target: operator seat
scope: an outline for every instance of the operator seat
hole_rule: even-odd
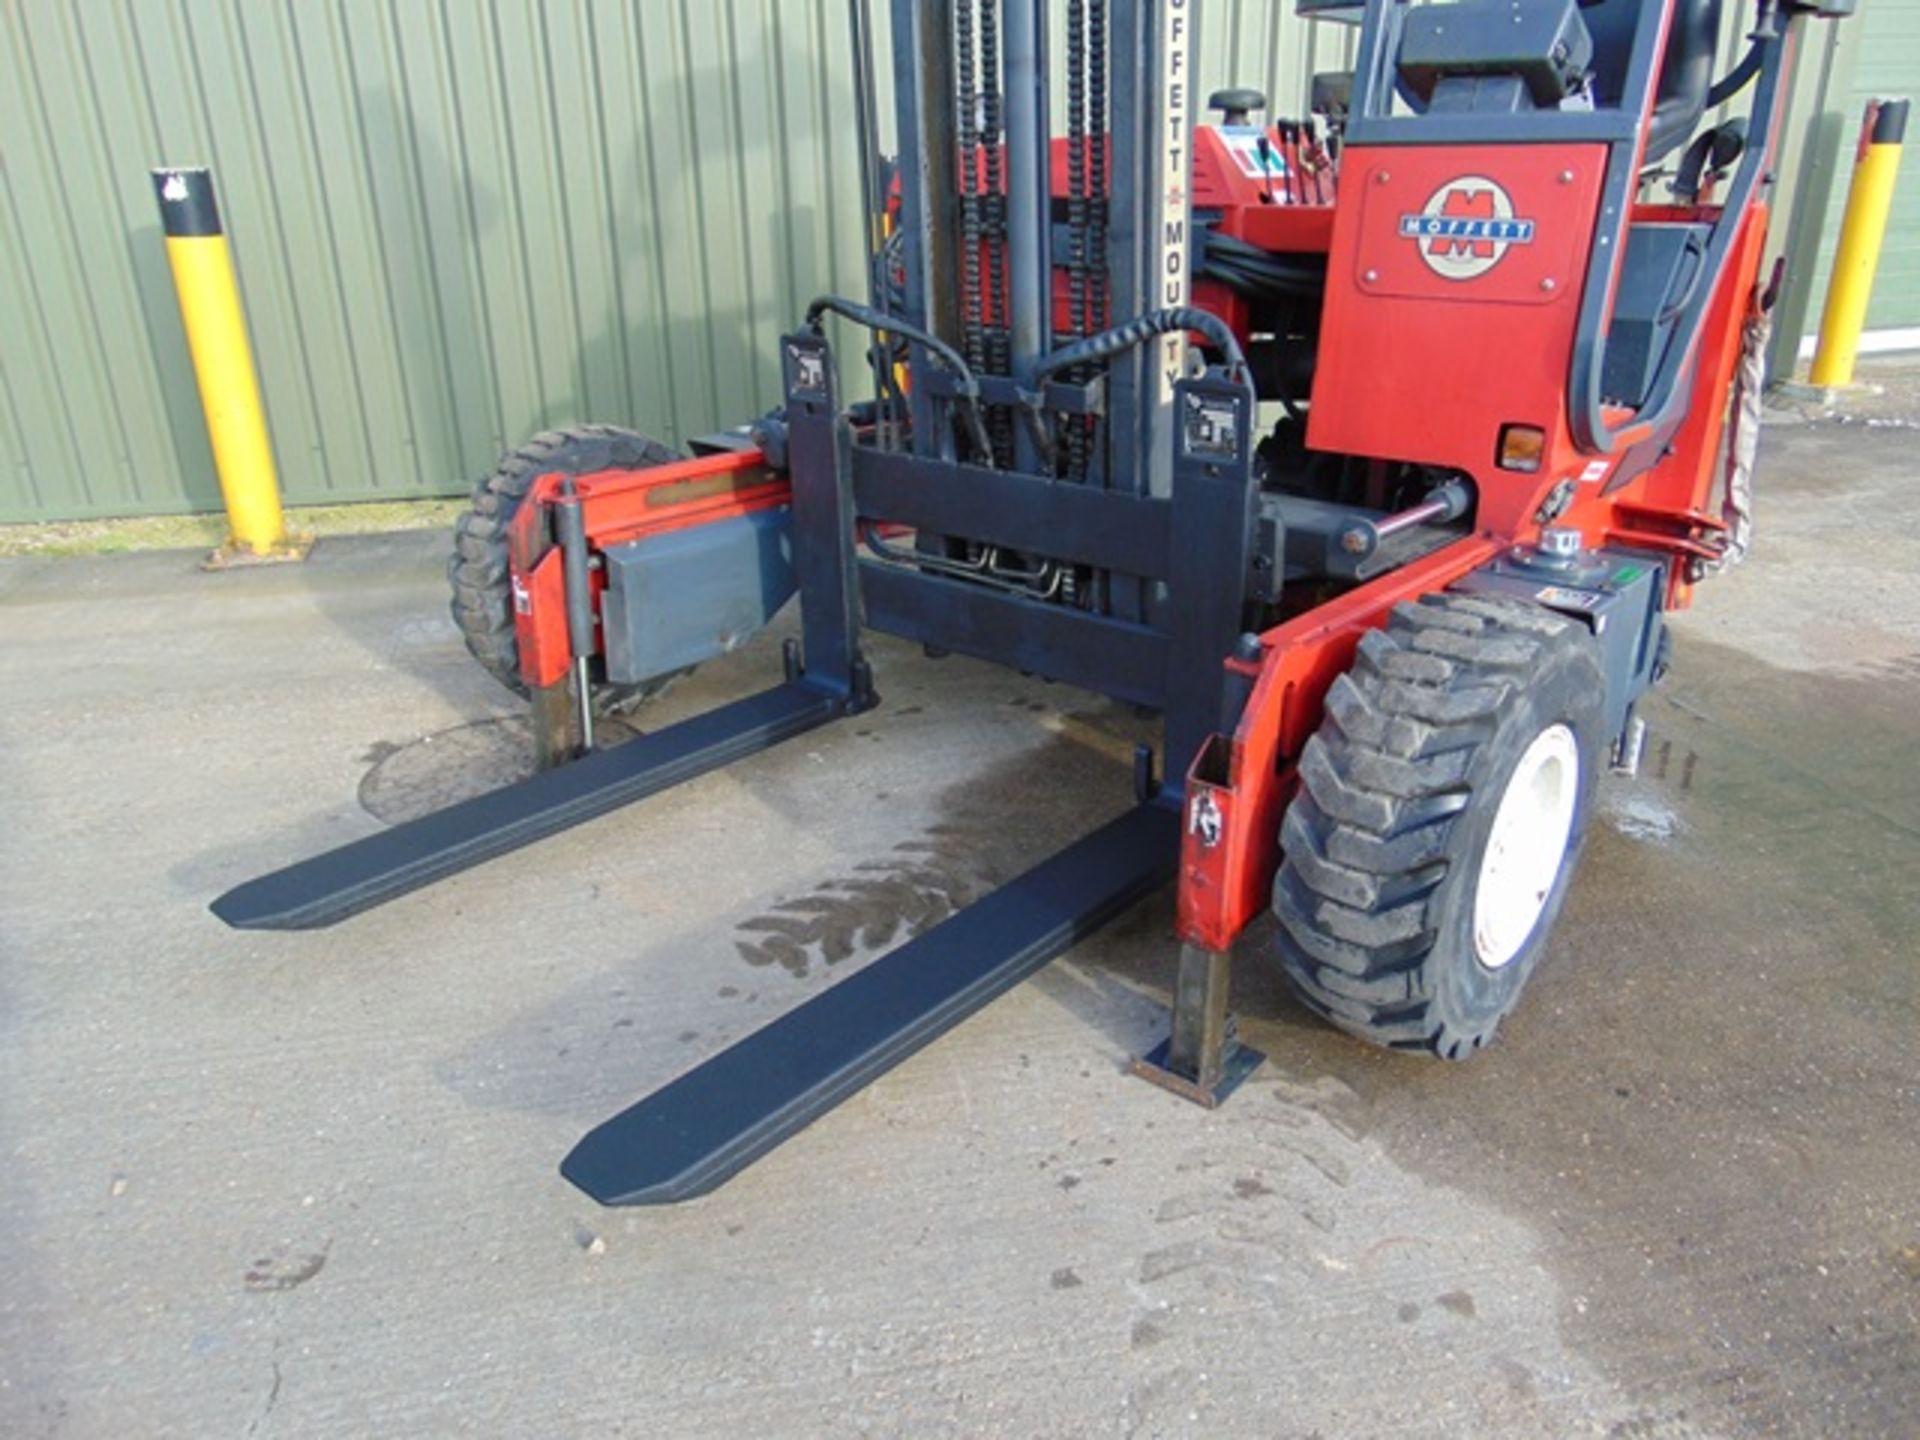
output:
[[[1683,143],[1695,129],[1705,111],[1713,77],[1723,0],[1677,0],[1657,88],[1652,123],[1642,163],[1651,166]],[[1643,9],[1655,8],[1661,0],[1581,0],[1581,14],[1593,39],[1592,82],[1596,105],[1617,106],[1621,103],[1635,30]]]

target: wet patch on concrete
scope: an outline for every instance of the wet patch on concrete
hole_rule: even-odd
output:
[[[1887,659],[1862,662],[1853,672],[1864,679],[1890,681],[1920,686],[1920,652],[1910,654],[1897,655]]]
[[[1699,762],[1698,752],[1683,742],[1677,742],[1673,736],[1654,730],[1650,727],[1642,753],[1641,768],[1646,780],[1662,788],[1685,793],[1693,789]]]
[[[1620,833],[1630,839],[1653,844],[1665,844],[1673,841],[1683,825],[1679,815],[1668,801],[1656,791],[1643,790],[1632,781],[1620,779],[1603,786],[1600,797],[1600,810],[1605,819]]]
[[[735,952],[751,966],[778,965],[796,977],[805,975],[815,963],[829,966],[917,937],[994,888],[1002,877],[987,861],[985,835],[976,827],[949,823],[933,826],[925,838],[895,845],[892,856],[855,865],[854,873],[824,881],[807,895],[782,900],[736,926]]]
[[[1130,722],[1095,702],[1090,712],[1076,712],[1062,730],[1033,730],[1025,717],[1007,732],[1020,747],[923,797],[886,802],[848,778],[846,749],[867,746],[846,726],[821,731],[819,754],[799,745],[783,747],[762,760],[754,784],[755,803],[806,817],[843,848],[820,880],[806,875],[803,888],[756,897],[741,920],[715,914],[705,930],[658,948],[645,922],[625,932],[630,959],[435,1066],[441,1080],[472,1103],[561,1112],[581,1120],[604,1118],[605,1103],[582,1095],[608,1070],[623,1076],[622,1092],[638,1095],[769,1021],[830,974],[859,967],[934,925],[1124,808],[1130,798],[1129,775],[1107,730],[1125,732]],[[656,994],[658,970],[684,963],[732,967],[722,984],[689,985],[690,1002],[638,1007],[630,997]],[[918,834],[903,840],[898,822],[870,841],[864,816],[893,804],[927,817]],[[934,662],[889,654],[892,692],[911,693],[913,671]],[[715,863],[743,876],[748,893],[757,884],[751,850],[723,850]],[[611,1029],[608,1011],[637,1017],[629,1029]],[[703,1015],[697,1041],[674,1041]],[[661,832],[635,823],[647,845]],[[755,983],[740,981],[744,961]]]
[[[1096,704],[1065,713],[1034,697],[1018,695],[1001,701],[1003,707],[1046,716],[1048,741],[1019,759],[981,775],[975,782],[950,786],[942,798],[942,816],[915,839],[895,844],[890,853],[856,863],[848,872],[819,882],[806,894],[783,897],[735,925],[735,952],[748,965],[780,967],[796,977],[876,953],[918,936],[999,886],[1067,840],[1095,828],[1095,821],[1076,808],[1072,776],[1099,777],[1109,797],[1127,793],[1103,770],[1148,732],[1141,721],[1118,706]],[[1063,821],[1036,830],[1029,825],[1037,805]],[[1060,837],[1048,847],[1038,843],[1049,828]]]

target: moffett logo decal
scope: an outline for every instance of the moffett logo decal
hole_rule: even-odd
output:
[[[1192,805],[1189,822],[1189,832],[1197,836],[1203,848],[1211,849],[1218,845],[1223,833],[1223,816],[1210,790],[1201,789]]]
[[[1499,263],[1511,245],[1532,243],[1535,231],[1535,221],[1516,217],[1510,196],[1498,183],[1483,176],[1463,176],[1447,182],[1434,192],[1421,213],[1401,215],[1399,234],[1416,241],[1419,255],[1435,273],[1448,280],[1463,281],[1478,278]]]

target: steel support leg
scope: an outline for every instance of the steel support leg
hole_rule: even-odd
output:
[[[1248,388],[1211,377],[1181,381],[1175,388],[1178,425],[1175,437],[1168,628],[1171,638],[1165,729],[1166,766],[1169,777],[1184,777],[1210,735],[1231,731],[1239,716],[1230,713],[1230,692],[1225,665],[1241,632],[1258,492],[1251,473],[1253,396]]]
[[[792,493],[792,536],[802,619],[802,662],[811,683],[843,694],[852,714],[876,704],[870,673],[859,643],[861,608],[854,548],[855,515],[851,479],[851,432],[838,407],[835,369],[828,343],[818,335],[799,333],[782,340]]]
[[[530,692],[530,713],[533,749],[536,769],[542,771],[554,769],[577,758],[585,747],[579,731],[579,713],[574,700],[569,678],[564,677],[552,685],[535,687]]]
[[[1170,1037],[1145,1056],[1131,1061],[1131,1072],[1206,1108],[1217,1108],[1263,1061],[1265,1055],[1238,1042],[1228,1006],[1232,954],[1189,944],[1183,946],[1177,977]]]

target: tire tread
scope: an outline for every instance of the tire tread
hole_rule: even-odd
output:
[[[604,424],[583,424],[541,432],[503,455],[493,471],[476,484],[468,507],[455,522],[447,570],[452,618],[473,658],[502,685],[524,696],[513,617],[508,536],[509,523],[539,477],[556,471],[578,475],[606,469],[639,469],[681,459],[673,448],[639,433]],[[602,708],[616,708],[649,692],[647,687],[601,687],[595,701]]]
[[[1297,766],[1301,785],[1282,822],[1283,859],[1272,889],[1282,967],[1302,1001],[1333,1024],[1380,1046],[1465,1059],[1490,1038],[1498,1017],[1481,1031],[1464,1034],[1433,1013],[1437,896],[1454,862],[1448,847],[1456,819],[1472,800],[1469,778],[1476,755],[1495,731],[1500,715],[1552,647],[1563,643],[1579,622],[1544,608],[1491,597],[1444,592],[1394,607],[1385,626],[1361,637],[1352,669],[1328,688],[1323,725],[1304,747]]]

